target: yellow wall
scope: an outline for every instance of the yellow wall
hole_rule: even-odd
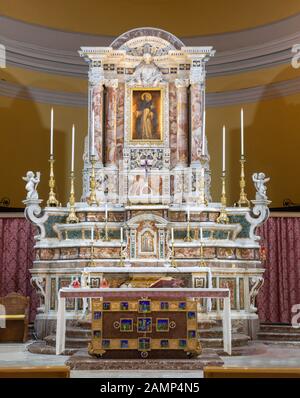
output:
[[[251,104],[243,104],[245,116],[247,190],[251,199],[254,195],[250,175],[256,171],[263,171],[270,176],[269,193],[273,206],[280,206],[284,198],[290,198],[296,202],[300,202],[300,185],[298,181],[298,153],[300,146],[300,136],[298,127],[300,100],[300,94]],[[11,206],[18,207],[22,205],[21,200],[25,197],[24,183],[21,178],[27,170],[39,170],[43,173],[39,190],[41,198],[46,200],[47,196],[50,110],[50,105],[26,100],[16,100],[0,96],[1,143],[0,150],[0,178],[1,182],[0,199],[5,196],[11,197]],[[220,192],[221,144],[221,128],[224,123],[227,127],[228,169],[228,190],[229,204],[237,200],[239,187],[239,145],[240,105],[207,109],[207,132],[211,159],[213,200],[219,200]],[[87,109],[55,106],[55,137],[56,171],[59,199],[65,204],[69,190],[69,178],[71,124],[75,122],[77,135],[76,152],[76,192],[78,201],[81,195],[83,139],[87,129]],[[0,78],[20,84],[20,90],[26,90],[26,86],[81,93],[86,93],[87,80],[33,72],[10,67],[0,70]],[[299,72],[286,65],[269,69],[232,76],[208,79],[208,91],[229,90],[269,83],[296,77]]]
[[[48,163],[49,147],[50,104],[38,104],[25,100],[14,100],[0,96],[0,134],[1,138],[0,155],[1,168],[0,175],[1,184],[0,193],[0,199],[5,196],[11,198],[11,207],[23,207],[21,201],[25,198],[24,182],[21,178],[28,170],[41,171],[42,175],[39,190],[40,198],[47,200],[49,167]],[[77,177],[76,184],[76,192],[78,201],[81,193],[81,172],[83,165],[82,159],[83,149],[83,140],[87,127],[87,113],[85,109],[69,108],[55,105],[55,156],[56,160],[55,167],[59,198],[62,203],[66,202],[69,189],[70,151],[72,122],[76,124],[76,135],[75,172]]]

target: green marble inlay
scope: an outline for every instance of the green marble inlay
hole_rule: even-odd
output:
[[[244,215],[229,215],[229,223],[232,224],[239,224],[242,226],[242,230],[241,231],[237,236],[239,238],[248,238],[249,236],[250,229],[251,225],[246,219]]]
[[[184,239],[186,236],[186,230],[175,230],[174,233],[174,239]]]
[[[220,230],[216,230],[218,231],[214,231],[213,235],[213,239],[217,239],[215,240],[222,239],[227,239],[228,237],[228,231]]]
[[[48,219],[45,224],[46,237],[49,238],[56,238],[57,236],[56,232],[53,230],[53,226],[56,224],[64,224],[66,221],[66,215],[62,216],[63,215],[50,215]]]
[[[79,230],[69,230],[68,233],[68,238],[71,239],[80,239],[82,238],[82,234],[81,229],[77,229]]]

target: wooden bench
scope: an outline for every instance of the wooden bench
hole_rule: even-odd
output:
[[[3,378],[70,378],[70,368],[67,366],[42,366],[40,367],[6,367],[0,368],[0,379]]]
[[[300,378],[300,368],[272,368],[268,367],[264,368],[233,367],[219,367],[207,366],[209,367],[204,367],[203,372],[204,378]]]
[[[0,342],[26,342],[28,338],[29,307],[29,297],[25,297],[20,294],[16,293],[11,293],[4,297],[0,297],[0,305],[4,306],[5,310],[4,314],[0,312],[0,319],[1,321],[5,320],[5,328],[0,328]]]

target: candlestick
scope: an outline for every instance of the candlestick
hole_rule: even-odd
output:
[[[105,235],[104,239],[105,241],[109,241],[110,240],[108,230],[108,215],[107,204],[106,202],[105,209]]]
[[[200,239],[202,242],[203,238],[203,231],[201,226],[200,228]]]
[[[50,157],[53,156],[54,152],[53,143],[54,124],[54,115],[53,108],[51,108],[51,121],[50,126],[51,124],[50,131]]]
[[[205,132],[206,128],[206,112],[204,109],[203,116],[203,124],[202,141],[202,155],[204,158],[205,154],[205,138],[206,130]]]
[[[66,223],[78,223],[79,221],[78,217],[76,216],[75,209],[75,202],[76,204],[75,197],[74,182],[75,178],[74,175],[74,171],[71,171],[70,176],[71,184],[70,191],[69,204],[70,208],[69,210],[69,214],[66,221],[68,222]]]
[[[95,114],[93,109],[92,114],[92,146],[91,155],[94,156],[95,156]]]
[[[244,155],[244,115],[243,108],[241,108],[241,159]]]
[[[50,156],[49,160],[50,166],[50,173],[48,185],[49,187],[49,196],[47,202],[47,206],[52,207],[56,207],[60,205],[60,204],[56,198],[55,190],[56,180],[55,182],[54,171],[54,161],[55,163],[54,156],[53,142],[54,128],[54,115],[53,108],[51,108],[51,112],[50,131]]]
[[[74,157],[75,141],[75,127],[73,123],[72,130],[72,146],[71,163],[71,172],[74,172]]]
[[[98,200],[97,202],[96,191],[96,185],[95,166],[96,160],[94,155],[92,155],[90,160],[92,167],[91,166],[90,185],[90,194],[87,200],[87,203],[91,206],[98,206],[99,204]]]
[[[226,169],[226,133],[225,126],[223,126],[223,132],[222,137],[223,135],[222,144],[222,172],[225,173]]]
[[[250,206],[250,202],[247,198],[247,195],[245,191],[246,184],[245,180],[245,176],[244,165],[246,161],[243,155],[240,160],[241,167],[240,182],[240,196],[238,202],[239,207],[245,206],[249,207]]]
[[[187,229],[186,236],[184,240],[188,242],[192,241],[190,230],[190,220],[188,216],[187,227]]]
[[[219,217],[217,218],[217,222],[220,223],[228,223],[229,221],[226,210],[226,201],[227,203],[226,194],[226,175],[225,171],[223,171],[221,179],[222,183],[221,205],[221,211]]]
[[[187,221],[190,221],[190,209],[188,206],[187,211]]]

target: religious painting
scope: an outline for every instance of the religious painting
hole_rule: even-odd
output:
[[[120,331],[123,332],[132,332],[133,330],[133,319],[120,319]]]
[[[169,330],[169,319],[165,318],[166,319],[160,318],[159,317],[156,321],[156,331],[159,332],[168,332]]]
[[[138,305],[138,311],[141,313],[147,313],[151,312],[151,301],[149,300],[139,300]]]
[[[149,231],[145,231],[141,236],[141,250],[139,250],[143,253],[155,253],[154,241],[154,237],[152,233]]]
[[[131,110],[131,139],[134,141],[162,141],[162,89],[132,89]]]

